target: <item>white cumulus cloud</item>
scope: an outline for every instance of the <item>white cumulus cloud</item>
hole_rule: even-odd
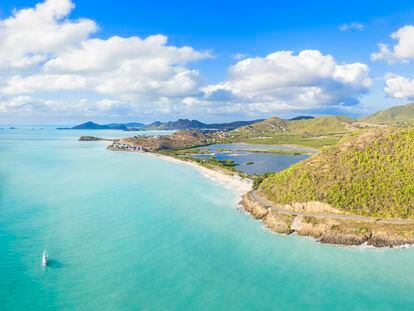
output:
[[[302,110],[331,106],[353,105],[358,103],[358,96],[367,92],[372,83],[367,65],[361,63],[343,64],[337,64],[334,58],[329,55],[324,55],[318,50],[305,50],[296,55],[290,51],[281,51],[272,53],[263,58],[259,57],[241,60],[229,68],[229,76],[227,80],[221,83],[207,86],[202,89],[204,95],[203,100],[215,102],[218,109],[231,110],[274,112],[291,109]]]
[[[391,38],[398,41],[397,44],[392,47],[388,45],[383,43],[379,44],[379,52],[371,54],[371,59],[375,61],[379,60],[383,60],[390,64],[398,62],[407,62],[414,59],[414,26],[410,25],[406,25],[395,32],[391,34]]]
[[[303,110],[317,108],[357,105],[359,96],[367,92],[372,83],[367,65],[360,63],[340,64],[331,55],[324,55],[317,50],[305,50],[297,54],[290,51],[278,51],[263,57],[251,57],[236,53],[235,65],[229,67],[227,79],[221,83],[206,85],[197,69],[191,67],[194,62],[213,57],[209,51],[200,51],[188,46],[176,46],[169,44],[167,36],[159,34],[144,37],[135,36],[127,37],[113,36],[106,38],[98,37],[98,25],[91,19],[71,19],[70,14],[75,6],[71,0],[46,0],[34,7],[15,11],[8,17],[0,20],[0,109],[3,117],[7,112],[11,115],[32,114],[80,115],[131,116],[162,113],[175,114],[233,113],[244,114],[263,114],[278,112],[282,110]]]
[[[185,97],[192,96],[198,92],[201,81],[199,71],[188,67],[188,63],[212,57],[209,51],[199,51],[187,46],[180,47],[169,45],[167,36],[161,35],[153,35],[143,38],[137,36],[125,37],[114,36],[105,39],[92,37],[98,30],[96,23],[89,19],[69,20],[69,15],[74,8],[72,0],[47,0],[31,8],[15,11],[11,16],[0,21],[0,92],[9,99],[3,99],[3,108],[29,107],[29,104],[19,105],[9,104],[15,102],[13,97],[27,100],[31,103],[37,102],[37,106],[53,110],[52,104],[63,110],[67,104],[67,112],[79,107],[79,112],[85,112],[85,104],[98,110],[102,107],[108,107],[120,112],[120,106],[124,105],[130,110],[141,111],[140,106],[146,106],[150,102],[154,103],[154,110],[158,109],[156,103],[173,104]],[[85,101],[80,105],[71,101],[43,100],[38,98],[43,94],[49,93],[49,97],[62,91],[88,93],[93,100]]]
[[[50,0],[37,4],[35,8],[25,9],[17,11],[10,17],[0,21],[0,68],[8,67],[17,68],[24,68],[35,65],[47,60],[51,54],[59,53],[68,48],[76,46],[97,30],[97,27],[94,21],[88,19],[74,20],[69,20],[65,19],[74,6],[70,0]]]
[[[386,75],[384,89],[385,93],[390,97],[400,99],[405,99],[414,100],[414,79],[412,79],[398,75],[391,74]]]

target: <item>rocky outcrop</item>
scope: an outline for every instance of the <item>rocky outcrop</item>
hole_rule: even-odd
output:
[[[249,193],[245,193],[247,194],[243,195],[242,199],[240,203],[244,208],[247,212],[248,212],[256,219],[264,219],[267,215],[269,212],[269,210],[263,206],[258,202],[255,201],[250,198]]]
[[[248,192],[247,194],[243,195],[241,203],[245,210],[251,214],[255,219],[259,219],[263,221],[265,225],[273,231],[282,234],[289,234],[294,231],[290,228],[294,217],[289,215],[282,215],[271,211],[258,202],[251,199],[251,198]]]
[[[393,225],[387,224],[389,225],[383,225],[374,227],[372,231],[372,237],[368,240],[368,244],[378,247],[393,246],[409,245],[414,244],[414,226],[400,225]]]
[[[254,199],[249,192],[242,197],[241,205],[256,219],[262,220],[266,227],[277,233],[284,234],[290,234],[294,232],[301,236],[309,236],[322,243],[345,245],[360,245],[365,243],[377,247],[393,247],[414,244],[414,224],[399,224],[387,223],[373,220],[369,221],[362,221],[350,219],[324,218],[318,215],[312,216],[307,216],[295,215],[293,211],[281,212],[270,209]]]
[[[291,227],[298,235],[305,236],[309,236],[323,243],[347,245],[360,245],[367,242],[371,235],[371,231],[367,228],[367,223],[354,221],[333,219],[296,216],[294,225]]]
[[[280,234],[290,234],[295,231],[291,228],[292,223],[294,219],[294,216],[288,215],[284,215],[273,211],[269,211],[269,212],[263,220],[264,224],[271,230]]]

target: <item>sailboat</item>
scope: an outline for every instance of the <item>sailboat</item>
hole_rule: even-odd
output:
[[[48,259],[48,255],[45,249],[42,256],[42,265],[45,266],[47,265]]]

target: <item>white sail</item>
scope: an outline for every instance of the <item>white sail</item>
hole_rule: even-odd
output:
[[[46,250],[44,250],[42,257],[42,265],[45,266],[47,265],[48,258]]]

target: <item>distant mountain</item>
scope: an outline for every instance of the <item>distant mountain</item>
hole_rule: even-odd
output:
[[[244,121],[236,121],[228,123],[226,123],[208,124],[208,128],[211,129],[235,129],[240,127],[243,126],[249,125],[263,121],[265,120],[263,119],[256,119],[258,120]]]
[[[176,120],[178,121],[173,121],[163,122],[157,121],[150,124],[146,126],[145,127],[146,130],[172,130],[193,129],[197,129],[206,128],[207,125],[199,121],[195,120],[181,119]]]
[[[311,116],[299,116],[289,119],[289,121],[304,120],[308,119],[312,119],[315,117]]]
[[[70,129],[79,129],[98,130],[126,130],[127,128],[128,127],[122,124],[110,124],[102,125],[89,121],[87,122],[73,127]]]
[[[258,120],[246,121],[237,121],[229,123],[224,123],[208,124],[195,120],[183,119],[179,119],[176,121],[170,121],[166,122],[156,121],[148,125],[141,123],[136,122],[124,123],[99,124],[89,121],[85,123],[75,126],[71,128],[58,128],[61,129],[77,129],[100,130],[122,130],[126,131],[133,130],[179,130],[202,129],[213,129],[232,130],[241,126],[249,125],[258,122],[263,121],[262,119]]]
[[[195,120],[183,119],[179,119],[176,121],[162,122],[158,121],[154,122],[144,128],[147,130],[171,130],[194,129],[214,129],[231,130],[237,128],[241,126],[249,125],[258,122],[263,121],[262,119],[258,120],[246,121],[236,121],[229,123],[222,123],[208,124]]]
[[[129,128],[140,128],[145,126],[145,124],[144,123],[134,122],[131,122],[127,123],[115,123],[107,124],[112,127],[115,126],[125,126]]]
[[[377,112],[369,116],[361,118],[360,120],[368,123],[385,124],[408,123],[414,125],[414,103],[410,103],[405,105],[395,106],[385,110]]]

